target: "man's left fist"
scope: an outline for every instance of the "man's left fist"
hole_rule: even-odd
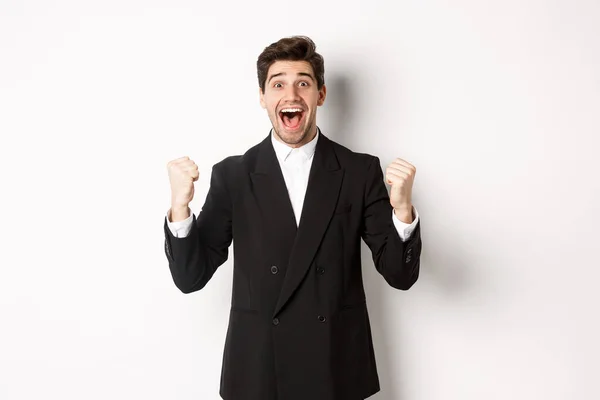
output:
[[[412,221],[412,204],[411,200],[412,194],[412,190],[416,169],[413,165],[402,159],[397,158],[388,165],[385,177],[387,183],[391,186],[390,193],[390,202],[396,214],[400,219]],[[407,216],[401,219],[400,215]]]

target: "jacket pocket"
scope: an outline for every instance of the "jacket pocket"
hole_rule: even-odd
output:
[[[238,305],[234,306],[232,305],[231,307],[231,311],[241,313],[254,314],[258,314],[258,311],[253,309],[237,306]]]
[[[357,308],[364,308],[366,305],[366,299],[360,300],[362,301],[346,304],[342,305],[341,308],[342,311],[347,310],[349,310]]]
[[[350,203],[345,203],[347,204],[342,204],[337,207],[334,212],[334,214],[343,214],[348,213],[351,209],[352,208],[352,204]]]

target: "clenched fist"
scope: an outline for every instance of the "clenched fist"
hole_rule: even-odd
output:
[[[175,222],[187,218],[189,214],[188,206],[194,195],[194,183],[199,177],[199,173],[197,165],[187,156],[170,161],[167,166],[171,190],[171,221]]]
[[[412,198],[412,190],[416,169],[413,165],[402,159],[397,158],[388,165],[385,177],[387,183],[391,185],[390,194],[390,202],[397,217],[405,223],[411,223],[413,220],[411,196]]]

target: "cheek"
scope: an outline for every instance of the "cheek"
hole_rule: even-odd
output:
[[[268,113],[270,113],[272,112],[274,108],[272,104],[270,102],[266,101],[264,101],[262,105],[264,109],[268,111]]]
[[[312,109],[314,110],[314,108],[318,105],[319,99],[318,95],[310,95],[312,96],[308,96],[303,99],[306,104]]]
[[[269,105],[268,108],[268,113],[272,119],[278,120],[278,115],[276,110],[276,106],[274,105]]]

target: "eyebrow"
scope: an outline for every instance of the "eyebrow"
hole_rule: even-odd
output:
[[[269,82],[274,78],[280,76],[284,76],[288,73],[284,72],[280,72],[269,77],[268,82]],[[298,75],[300,76],[304,76],[310,78],[314,83],[314,77],[309,73],[303,72],[299,72]]]

